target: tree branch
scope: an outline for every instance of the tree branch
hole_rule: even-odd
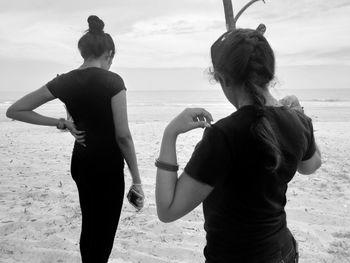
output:
[[[259,0],[252,0],[244,6],[237,14],[236,18],[234,19],[234,23],[236,26],[237,21],[244,11],[253,4],[258,1],[261,1]],[[263,0],[262,1],[265,3],[265,1]],[[232,3],[231,4],[232,6]]]
[[[223,2],[225,14],[226,25],[227,31],[235,30],[236,28],[236,22],[234,16],[232,4],[232,1],[230,0],[223,0]]]

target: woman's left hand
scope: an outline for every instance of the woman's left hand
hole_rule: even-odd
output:
[[[169,132],[177,136],[178,135],[189,131],[193,129],[210,127],[213,120],[212,116],[209,112],[202,108],[187,108],[171,121],[168,125],[166,129]]]
[[[81,131],[77,130],[75,125],[74,122],[67,120],[66,119],[65,124],[64,122],[65,126],[73,136],[76,140],[77,142],[85,147],[86,147],[85,142],[85,131]]]
[[[141,184],[133,184],[130,188],[128,193],[127,196],[127,197],[129,201],[137,210],[141,210],[142,209],[144,205],[144,201],[145,197]],[[137,196],[132,196],[132,195],[136,195]]]
[[[298,99],[295,95],[290,95],[286,96],[280,100],[280,103],[286,107],[292,109],[302,112],[304,112],[303,108],[300,103]]]

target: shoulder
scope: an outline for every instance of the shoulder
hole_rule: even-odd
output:
[[[66,86],[70,84],[68,83],[74,83],[75,80],[79,79],[80,74],[81,76],[82,71],[77,69],[75,69],[62,73],[56,74],[56,75],[52,80],[48,82],[49,85],[53,84],[57,85],[61,85]]]
[[[104,70],[103,75],[104,73],[104,78],[110,87],[115,88],[115,87],[123,89],[127,89],[125,88],[125,84],[123,78],[118,74],[114,72],[110,71]]]
[[[244,129],[244,127],[249,126],[255,118],[256,114],[256,111],[254,107],[243,107],[230,115],[217,121],[215,125],[219,130],[224,131],[228,131]]]
[[[126,89],[124,82],[122,78],[119,74],[110,71],[104,70],[103,75],[104,73],[104,78],[103,78],[105,82],[106,88],[108,91],[109,96],[112,97],[119,93],[121,91]]]
[[[232,119],[235,119],[231,116],[233,116],[233,113],[232,115],[225,117],[219,120],[214,124],[211,126],[214,127],[216,131],[217,130],[223,131],[229,129],[231,126],[232,128]]]
[[[312,119],[304,113],[300,111],[293,109],[285,109],[284,107],[284,109],[280,115],[281,117],[285,119],[287,123],[295,125],[295,128],[302,126],[303,127],[309,129],[312,124]],[[283,116],[282,114],[283,112]]]
[[[53,95],[58,98],[62,96],[65,93],[62,93],[62,89],[67,89],[67,87],[71,85],[73,78],[74,80],[75,70],[71,70],[73,71],[65,72],[67,73],[56,74],[56,76],[52,79],[46,83],[46,86]]]
[[[313,136],[314,130],[312,120],[309,116],[308,116],[303,113],[300,112],[296,113],[298,117],[299,121],[301,124],[302,128],[301,128],[306,136],[311,137],[309,136]]]
[[[52,79],[55,80],[65,80],[74,76],[76,71],[77,70],[72,70],[67,72],[56,74],[56,76]]]
[[[296,113],[294,114],[296,114],[298,118],[303,124],[308,125],[311,123],[312,123],[312,119],[310,117],[303,113],[298,111],[296,111]]]
[[[114,72],[102,69],[100,69],[101,74],[108,80],[110,81],[119,82],[123,82],[123,81],[122,77],[118,74]]]
[[[86,71],[87,74],[89,74],[89,79],[93,78],[96,82],[100,84],[100,85],[107,86],[107,88],[116,88],[125,89],[124,82],[121,76],[118,74],[114,72],[105,69],[99,68],[90,68],[89,71]]]

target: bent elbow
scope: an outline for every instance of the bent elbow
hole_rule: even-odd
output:
[[[157,212],[157,214],[160,221],[164,223],[170,223],[176,220],[176,218],[171,217],[171,215],[166,211],[161,211],[158,207]]]
[[[170,217],[163,215],[162,215],[158,213],[158,217],[161,222],[166,223],[170,223],[174,221],[176,221]]]
[[[300,168],[298,168],[297,171],[298,173],[304,175],[309,175],[313,173],[308,170]]]
[[[298,166],[297,171],[301,174],[305,175],[309,175],[315,172],[320,168],[322,164],[322,160],[321,155],[319,151],[316,151],[314,155],[309,159],[305,161],[301,161]]]
[[[116,141],[120,144],[125,144],[131,141],[132,139],[132,137],[130,133],[124,133],[122,134],[116,134],[115,139],[116,137]]]
[[[322,165],[322,160],[323,159],[319,158],[317,163],[316,166],[315,171],[319,169]]]
[[[159,220],[163,223],[167,223],[172,222],[165,217],[161,216],[160,216],[158,213],[158,216]]]
[[[320,155],[318,153],[318,157],[314,164],[314,168],[312,173],[316,172],[321,166],[322,164],[322,160]]]
[[[303,175],[309,175],[313,174],[316,170],[317,169],[298,169],[298,172]]]
[[[305,175],[310,175],[314,173],[321,167],[322,163],[321,159],[319,159],[315,162],[314,163],[312,167],[299,167],[298,170],[299,173]]]
[[[130,131],[128,125],[121,125],[115,124],[115,138],[118,143],[123,143],[128,142],[133,139]]]
[[[9,118],[14,119],[14,114],[15,116],[14,111],[12,107],[11,105],[7,110],[6,113],[6,117]]]

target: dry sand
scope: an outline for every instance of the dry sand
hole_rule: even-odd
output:
[[[36,263],[64,262],[71,263],[80,262],[79,248],[78,244],[81,220],[76,187],[69,174],[70,157],[73,140],[69,133],[61,132],[53,128],[36,126],[10,121],[0,123],[0,262],[9,263],[15,262]],[[315,126],[317,139],[323,153],[324,164],[317,173],[307,176],[297,174],[289,186],[287,210],[289,227],[299,242],[301,258],[300,262],[350,262],[350,122],[315,122]],[[154,195],[155,173],[153,163],[158,154],[161,132],[166,124],[159,122],[131,124],[147,200],[144,209],[138,213],[125,200],[110,262],[204,262],[202,251],[205,241],[202,212],[200,207],[175,223],[164,224],[157,220]],[[190,155],[196,142],[200,139],[201,131],[194,131],[185,136],[180,137],[178,144],[179,160],[183,167]],[[126,188],[130,186],[130,177],[126,171]]]

